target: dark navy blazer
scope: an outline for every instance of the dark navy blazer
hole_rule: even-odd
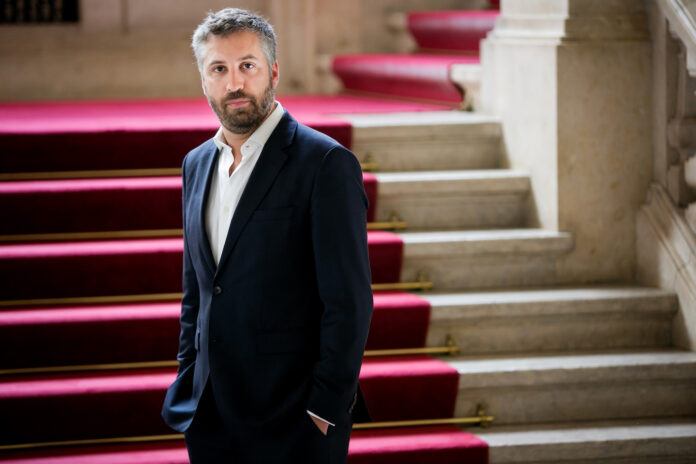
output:
[[[218,152],[212,138],[188,153],[183,162],[183,206],[184,230],[183,292],[177,378],[168,389],[161,414],[167,424],[181,433],[189,427],[206,382],[211,381],[218,410],[232,430],[260,430],[289,426],[307,409],[330,422],[349,425],[358,387],[357,381],[370,322],[373,303],[366,231],[367,203],[360,166],[354,155],[333,139],[297,122],[286,112],[264,147],[234,213],[218,267],[215,265],[205,229],[205,207]]]

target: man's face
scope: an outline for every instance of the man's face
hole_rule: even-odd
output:
[[[273,106],[278,79],[278,66],[276,62],[270,67],[264,53],[259,36],[252,31],[240,31],[224,37],[211,36],[206,44],[202,73],[202,88],[211,106],[224,128],[235,134],[248,134],[260,125],[271,110]]]

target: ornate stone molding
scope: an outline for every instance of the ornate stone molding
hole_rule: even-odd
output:
[[[669,21],[670,29],[675,36],[684,44],[686,51],[686,63],[689,74],[693,77],[696,77],[696,0],[659,0],[659,5],[662,12]]]

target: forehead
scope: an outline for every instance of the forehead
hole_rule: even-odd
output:
[[[263,58],[263,52],[261,40],[257,33],[250,31],[239,31],[223,36],[219,36],[211,35],[205,44],[205,61],[210,62],[218,60],[229,61],[234,61],[252,55],[259,59]]]

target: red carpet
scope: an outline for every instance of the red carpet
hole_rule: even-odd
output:
[[[1,173],[158,168],[179,168],[186,152],[212,136],[220,125],[203,98],[183,100],[112,101],[0,104],[0,169]],[[375,113],[447,109],[442,106],[354,96],[309,96],[280,97],[281,102],[300,121],[333,137],[347,147],[351,147],[351,128],[349,123],[334,115],[345,113]]]
[[[462,91],[449,79],[449,71],[452,64],[461,63],[478,64],[479,60],[477,56],[452,55],[433,55],[417,54],[409,55],[387,54],[361,55],[340,55],[333,60],[333,71],[341,80],[346,89],[379,94],[437,101],[455,106],[462,102]]]
[[[363,172],[363,182],[366,194],[369,202],[367,214],[367,221],[372,222],[376,220],[376,212],[378,193],[378,188],[377,177],[373,174]]]
[[[158,415],[165,390],[174,378],[175,369],[143,369],[138,370],[66,374],[39,375],[0,379],[0,409],[3,413],[0,423],[0,444],[115,436],[151,435],[169,432]],[[459,374],[445,363],[428,357],[405,357],[401,358],[365,359],[360,376],[369,410],[375,420],[413,419],[452,416]]]
[[[373,295],[374,307],[366,349],[372,350],[414,347],[424,347],[430,318],[430,305],[427,300],[413,294],[402,292],[377,292]]]
[[[376,421],[417,419],[453,417],[459,377],[456,370],[443,361],[427,356],[405,356],[397,357],[365,358],[361,369],[360,380],[371,417]]]
[[[488,463],[488,451],[487,444],[472,434],[464,432],[455,427],[428,427],[390,430],[368,430],[354,431],[351,436],[348,463],[353,464],[414,464],[433,463],[441,464]],[[7,464],[182,464],[188,464],[188,456],[182,442],[165,442],[161,443],[59,449],[18,453],[0,460]]]
[[[479,43],[495,25],[495,21],[499,15],[499,10],[475,10],[465,11],[428,11],[412,12],[408,14],[408,27],[412,35],[421,49],[434,49],[464,52],[478,55],[479,49]]]
[[[165,229],[181,228],[181,177],[144,177],[139,178],[84,179],[0,182],[0,210],[13,220],[0,222],[0,234],[17,234]],[[368,220],[373,222],[377,198],[377,178],[367,172],[364,176],[364,183],[369,203]],[[138,204],[138,208],[133,208],[133,204]]]
[[[130,295],[177,292],[181,291],[181,280],[183,241],[179,238],[94,241],[9,245],[0,245],[0,281],[4,282],[0,290],[0,300],[83,296]],[[400,277],[403,243],[399,236],[391,232],[371,231],[367,234],[373,282],[378,283],[398,282]]]
[[[377,430],[361,430],[352,432],[349,450],[349,464],[421,464],[426,463],[449,464],[472,464],[488,462],[488,448],[487,443],[472,434],[464,432],[456,427],[435,427]]]
[[[0,368],[13,368],[170,360],[175,358],[178,344],[180,301],[172,302],[115,304],[51,307],[41,307],[0,310]],[[367,349],[405,348],[424,346],[429,319],[430,307],[427,301],[415,295],[401,292],[382,292],[374,295],[374,310]]]

